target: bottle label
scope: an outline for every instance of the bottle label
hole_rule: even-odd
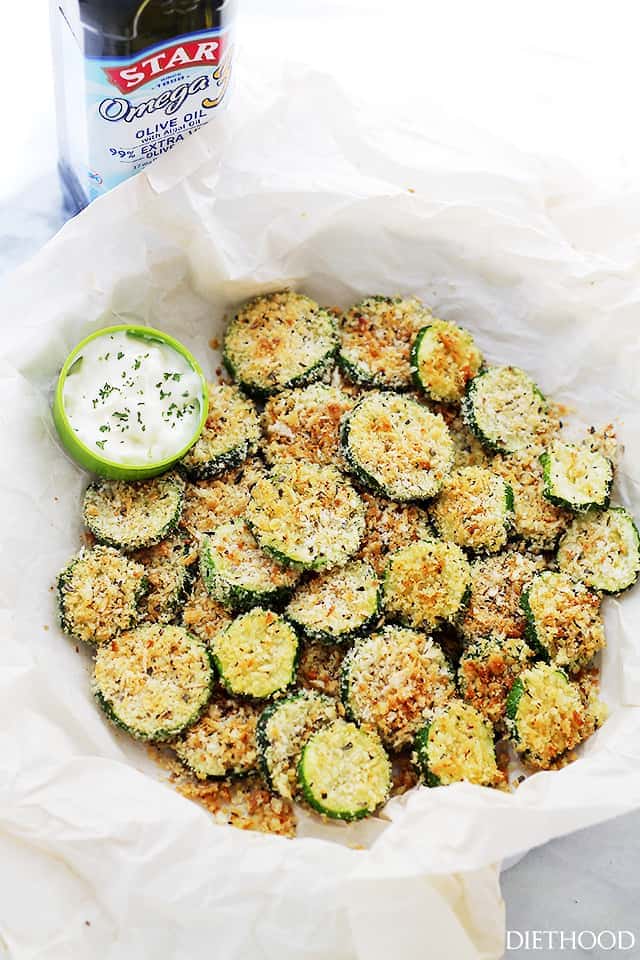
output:
[[[85,172],[77,170],[89,200],[93,200],[143,168],[155,159],[186,139],[209,120],[214,111],[222,105],[229,85],[232,53],[229,28],[223,28],[186,35],[147,49],[128,59],[86,58],[85,63],[87,110],[87,167]]]

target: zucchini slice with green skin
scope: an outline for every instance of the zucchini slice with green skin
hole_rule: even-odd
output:
[[[422,328],[415,339],[411,353],[411,364],[415,385],[435,402],[456,403],[461,402],[468,382],[477,375],[482,365],[482,356],[471,335],[454,323],[434,318],[430,324]]]
[[[445,623],[456,623],[463,613],[469,598],[471,582],[471,568],[462,550],[456,544],[432,538],[426,538],[399,550],[390,555],[383,582],[384,608],[388,615],[409,627],[433,629]]]
[[[298,640],[295,630],[286,620],[269,610],[255,608],[237,617],[225,628],[217,632],[210,643],[213,657],[222,684],[230,694],[256,699],[266,699],[290,686],[295,678],[298,656]]]
[[[277,794],[287,799],[293,799],[298,792],[297,769],[303,747],[313,733],[338,718],[338,704],[333,698],[309,691],[302,691],[268,706],[262,713],[258,721],[256,739],[260,769],[270,789]]]
[[[303,748],[298,768],[298,778],[302,795],[307,803],[320,814],[328,818],[349,821],[357,820],[375,812],[388,798],[391,784],[391,765],[382,744],[376,735],[342,719],[337,719],[312,735]]]
[[[501,477],[491,471],[478,466],[468,466],[456,471],[445,480],[441,493],[431,508],[431,516],[437,531],[442,538],[464,548],[477,552],[496,553],[505,546],[512,526],[514,509],[513,492],[509,484]]]
[[[172,745],[178,758],[199,779],[219,779],[245,776],[256,770],[258,759],[256,745],[256,731],[259,714],[259,707],[221,695],[216,695],[200,719],[192,726]]]
[[[410,353],[412,344],[421,329],[433,319],[429,310],[416,298],[371,296],[356,304],[343,314],[340,321],[340,347],[338,358],[341,369],[352,382],[369,387],[399,390],[410,389],[412,381]]]
[[[300,576],[298,572],[277,563],[260,549],[246,522],[240,518],[221,525],[213,532],[202,536],[200,544],[200,570],[202,579],[211,597],[215,600],[233,609],[246,610],[259,605],[276,605],[287,600]]]
[[[280,563],[300,569],[321,570],[343,565],[358,549],[365,529],[365,510],[363,502],[349,481],[333,466],[322,466],[304,461],[293,461],[279,464],[270,474],[256,482],[251,491],[246,518],[259,546]]]
[[[148,589],[141,603],[141,620],[158,623],[169,623],[177,616],[189,593],[196,567],[197,555],[189,541],[183,536],[177,535],[162,541],[149,548],[133,553],[130,557],[143,565],[148,585]]]
[[[465,781],[482,786],[495,786],[501,778],[496,761],[493,729],[484,717],[470,705],[460,700],[454,699],[437,710],[431,720],[420,730],[415,739],[413,756],[414,764],[426,784],[431,787]]]
[[[287,389],[303,386],[321,378],[333,366],[338,344],[334,318],[309,297],[287,290],[253,298],[241,308],[227,328],[224,340],[223,361],[228,371],[250,396],[263,399]]]
[[[469,644],[463,651],[459,661],[457,679],[461,697],[483,715],[500,732],[504,730],[507,698],[515,679],[533,662],[534,652],[521,636],[506,637],[500,633],[480,638]]]
[[[206,645],[181,627],[172,625],[148,624],[122,634],[115,639],[98,647],[92,684],[95,697],[109,719],[138,740],[163,741],[178,735],[198,720],[211,696],[214,680],[213,666]]]
[[[598,651],[605,647],[604,627],[600,613],[601,598],[583,584],[560,572],[544,571],[536,576],[522,595],[521,604],[526,616],[526,638],[534,650],[545,660],[573,673],[588,665]]]
[[[455,683],[451,667],[443,651],[432,639],[417,631],[395,626],[386,626],[381,631],[356,642],[343,661],[341,677],[341,697],[349,718],[358,723],[373,727],[389,749],[398,750],[410,744],[418,731],[435,707],[442,705],[455,695]]]
[[[341,432],[341,446],[348,468],[363,485],[396,501],[429,499],[437,494],[452,466],[454,453],[453,443],[444,419],[410,397],[393,393],[373,392],[362,397],[353,409],[343,417]]]
[[[345,643],[364,633],[379,618],[381,605],[381,587],[377,576],[370,564],[359,561],[352,561],[343,567],[314,577],[299,587],[285,610],[286,617],[310,640],[318,640],[328,643]]]
[[[337,387],[321,383],[315,383],[304,388],[282,392],[266,402],[262,418],[264,435],[263,452],[268,463],[273,464],[283,460],[302,459],[321,464],[333,464],[339,467],[343,466],[339,445],[340,421],[342,416],[354,406],[355,400]]]
[[[613,464],[610,459],[586,447],[557,441],[546,451],[540,457],[543,470],[544,496],[554,505],[577,512],[585,512],[595,509],[605,509],[609,506],[611,489],[613,481]]]
[[[507,699],[506,712],[508,733],[516,749],[526,763],[538,769],[550,769],[569,751],[576,747],[593,728],[589,730],[587,711],[582,700],[579,687],[571,682],[563,671],[552,665],[540,663],[527,670],[515,681]]]
[[[463,418],[469,428],[486,447],[497,452],[512,453],[538,441],[548,433],[549,425],[547,401],[533,380],[521,369],[510,366],[496,366],[480,373],[469,382],[462,405]]]
[[[110,547],[97,546],[92,549],[83,549],[70,561],[57,578],[57,595],[60,625],[64,632],[83,642],[100,644],[110,640],[119,633],[134,626],[140,618],[140,607],[148,586],[143,566]]]
[[[191,481],[214,478],[229,469],[236,467],[257,451],[261,437],[260,421],[254,405],[236,385],[208,383],[209,400],[208,413],[202,433],[194,445],[181,461],[181,467]]]
[[[560,542],[557,554],[557,563],[560,570],[589,587],[607,594],[618,594],[634,585],[640,572],[640,535],[631,515],[622,506],[614,506],[605,510],[576,517]]]
[[[98,480],[90,484],[84,494],[83,517],[86,526],[100,543],[127,551],[133,551],[149,547],[170,535],[177,527],[180,521],[184,504],[185,486],[184,480],[174,472],[153,479],[141,481]]]
[[[534,559],[515,550],[510,550],[475,560],[471,567],[471,587],[469,601],[460,622],[456,625],[464,641],[468,643],[493,635],[509,638],[523,638],[525,630],[525,617],[520,603],[522,592],[545,563],[544,559]]]

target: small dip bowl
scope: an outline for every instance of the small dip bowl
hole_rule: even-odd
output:
[[[73,459],[88,471],[108,478],[132,480],[144,479],[166,472],[186,454],[199,437],[206,421],[208,409],[208,388],[203,372],[196,360],[183,344],[165,333],[150,327],[125,324],[99,329],[84,339],[74,348],[65,361],[57,382],[53,405],[53,419],[62,444]],[[82,440],[71,423],[65,407],[65,385],[74,365],[80,362],[88,345],[101,338],[105,338],[105,347],[110,335],[124,333],[145,345],[161,345],[178,355],[183,365],[185,361],[189,369],[199,380],[201,389],[197,399],[200,409],[195,428],[184,444],[163,459],[148,459],[143,463],[122,462],[92,449]]]

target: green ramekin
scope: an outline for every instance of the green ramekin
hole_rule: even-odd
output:
[[[186,454],[202,432],[208,414],[208,387],[201,367],[184,345],[167,334],[154,328],[129,324],[121,324],[100,329],[84,339],[74,348],[65,361],[57,382],[52,410],[54,422],[62,444],[71,457],[85,469],[98,475],[114,479],[137,480],[155,476],[167,471]],[[174,455],[164,460],[151,464],[147,462],[143,465],[120,464],[98,455],[81,442],[69,422],[64,406],[63,394],[67,375],[71,367],[85,346],[92,341],[105,335],[123,331],[130,332],[141,339],[161,342],[171,347],[185,359],[199,377],[202,383],[201,408],[201,417],[197,428],[188,444]]]

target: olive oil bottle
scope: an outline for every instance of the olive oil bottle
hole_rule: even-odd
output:
[[[231,29],[233,20],[230,0],[51,0],[60,165],[60,171],[66,204],[74,213],[193,134],[226,102],[231,70],[232,50]]]

